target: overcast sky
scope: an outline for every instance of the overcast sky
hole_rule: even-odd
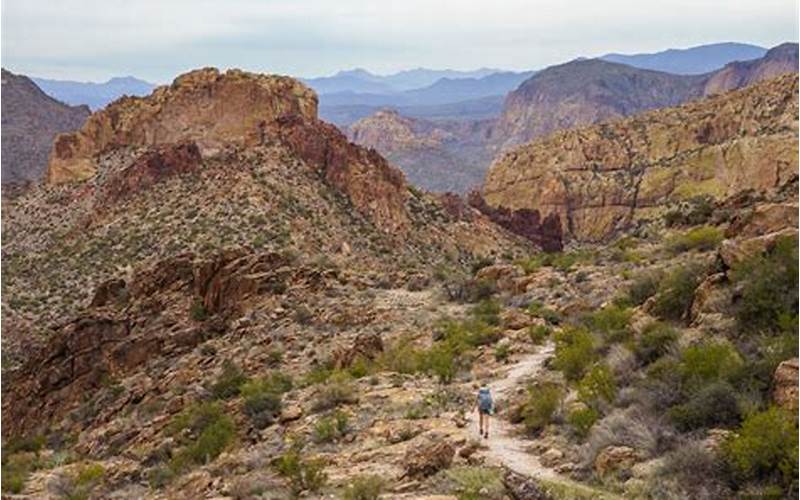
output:
[[[475,1],[371,0],[2,0],[2,66],[27,75],[83,80],[104,80],[111,76],[132,75],[161,83],[186,70],[203,66],[231,67],[309,77],[330,74],[343,68],[362,67],[381,74],[416,67],[471,69],[484,66],[512,69],[536,69],[582,56],[600,55],[609,52],[635,53],[724,41],[741,41],[767,46],[798,39],[798,0],[583,0],[491,0]]]

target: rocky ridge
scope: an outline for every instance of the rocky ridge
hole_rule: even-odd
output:
[[[760,192],[781,188],[797,178],[797,75],[787,75],[737,91],[678,107],[661,110],[586,128],[559,132],[506,153],[494,163],[487,176],[483,193],[490,206],[538,210],[544,218],[553,213],[559,216],[566,237],[582,241],[601,241],[656,214],[669,203],[704,195],[720,200],[748,190]]]

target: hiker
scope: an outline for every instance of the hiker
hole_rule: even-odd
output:
[[[477,405],[479,416],[479,435],[481,435],[485,438],[488,438],[489,432],[489,417],[494,411],[494,406],[490,390],[487,386],[484,385],[479,389],[477,399]]]

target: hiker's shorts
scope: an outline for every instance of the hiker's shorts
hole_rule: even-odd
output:
[[[485,415],[491,415],[492,411],[491,412],[491,408],[481,408],[483,407],[479,408],[479,413]]]

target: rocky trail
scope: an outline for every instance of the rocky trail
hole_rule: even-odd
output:
[[[534,478],[558,489],[566,488],[582,497],[610,499],[618,496],[581,484],[541,464],[539,457],[529,451],[531,442],[520,434],[517,429],[504,418],[498,415],[490,421],[490,438],[485,441],[488,448],[486,454],[489,461],[509,469],[515,473]],[[504,376],[488,384],[499,408],[505,408],[512,393],[523,382],[534,378],[543,368],[546,361],[554,354],[555,344],[550,339],[534,353],[528,355],[509,367]],[[470,428],[477,436],[478,430],[478,419],[473,417]]]

